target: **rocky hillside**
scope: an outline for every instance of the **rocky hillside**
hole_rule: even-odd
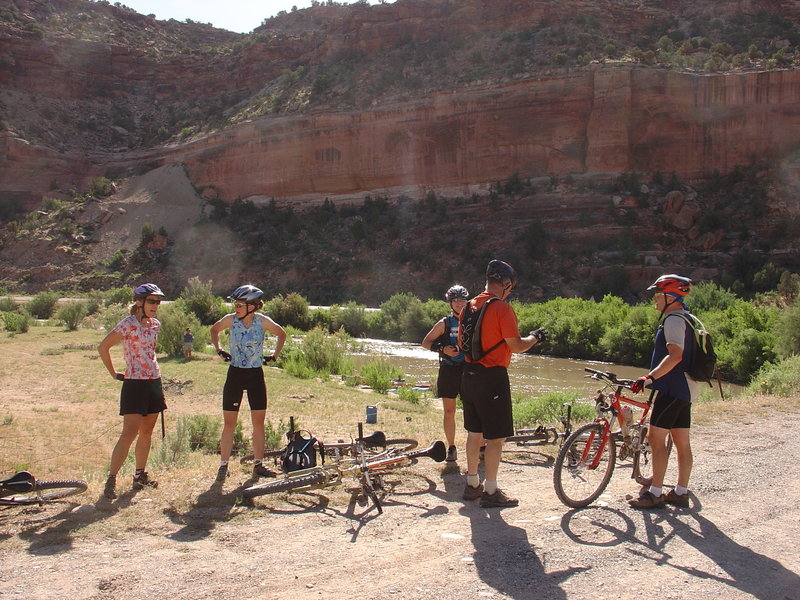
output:
[[[9,0],[0,11],[0,217],[11,222],[3,236],[1,279],[35,289],[49,285],[89,287],[149,274],[178,288],[193,273],[216,280],[269,279],[278,291],[298,288],[317,302],[351,299],[374,302],[402,289],[425,294],[498,252],[515,259],[530,274],[529,296],[600,293],[603,281],[625,292],[666,268],[752,287],[756,273],[796,267],[797,162],[794,156],[800,129],[800,7],[790,1],[665,1],[401,0],[386,6],[319,4],[270,19],[248,36],[193,23],[164,22],[106,2]],[[156,169],[192,198],[171,204],[174,192],[136,178]],[[447,268],[424,264],[435,253],[450,253]],[[205,259],[193,260],[181,247],[197,251],[215,239]],[[165,234],[139,239],[143,225]],[[252,255],[244,262],[233,258],[240,250]]]

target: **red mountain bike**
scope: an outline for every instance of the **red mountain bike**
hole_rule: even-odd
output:
[[[647,440],[648,418],[652,402],[634,400],[623,395],[623,389],[629,389],[634,382],[628,379],[618,379],[614,373],[587,368],[589,378],[602,382],[610,391],[600,390],[594,400],[597,416],[594,422],[582,426],[573,431],[561,447],[554,468],[554,488],[559,499],[566,505],[573,508],[585,507],[598,498],[606,488],[612,476],[616,462],[632,458],[633,466],[631,477],[641,484],[647,484],[652,477],[651,450]],[[642,416],[634,423],[632,410],[624,404],[642,409]],[[671,451],[672,439],[667,435],[667,453]],[[621,429],[612,431],[617,421]]]

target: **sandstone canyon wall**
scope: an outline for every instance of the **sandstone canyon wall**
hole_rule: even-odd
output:
[[[364,111],[268,118],[248,123],[181,147],[166,148],[138,156],[137,160],[184,163],[194,184],[215,186],[223,199],[259,197],[291,200],[379,191],[411,193],[429,188],[470,190],[518,174],[522,177],[651,171],[674,172],[686,179],[699,178],[749,163],[752,156],[779,158],[795,149],[800,139],[800,72],[789,71],[705,76],[642,68],[604,67],[560,77],[543,78],[432,96]],[[132,164],[130,155],[108,162]]]

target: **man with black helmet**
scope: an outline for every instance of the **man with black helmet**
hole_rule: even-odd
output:
[[[654,389],[655,397],[647,435],[652,454],[653,476],[638,498],[629,502],[632,507],[645,509],[656,508],[668,503],[683,507],[689,507],[688,484],[693,461],[689,437],[691,418],[691,403],[698,395],[698,384],[686,372],[687,365],[691,364],[694,331],[684,318],[692,318],[683,300],[691,290],[691,280],[685,277],[671,274],[661,276],[647,289],[654,293],[655,308],[660,311],[662,319],[656,334],[653,353],[648,374],[636,380],[631,390],[638,394],[645,386]],[[667,435],[671,435],[676,450],[678,463],[678,482],[674,489],[664,494],[662,488],[669,458],[666,448]]]
[[[223,391],[223,430],[220,442],[220,464],[217,475],[217,482],[224,481],[228,474],[228,461],[232,451],[235,428],[243,395],[246,389],[251,412],[251,420],[253,425],[254,477],[273,477],[277,474],[263,465],[265,449],[265,432],[264,427],[267,403],[267,393],[263,370],[265,333],[269,332],[278,338],[274,353],[268,360],[277,360],[286,339],[286,331],[266,315],[257,312],[263,305],[263,291],[250,284],[238,287],[228,298],[234,302],[234,312],[223,317],[213,325],[210,331],[211,341],[219,356],[230,363]],[[230,329],[230,353],[219,348],[219,333],[225,329]]]
[[[512,507],[518,505],[518,500],[507,495],[497,485],[497,477],[505,438],[514,434],[510,386],[507,370],[513,353],[521,353],[547,338],[544,329],[537,329],[524,338],[520,336],[517,318],[512,307],[505,302],[517,284],[517,273],[508,263],[494,259],[487,266],[485,290],[469,302],[462,312],[459,334],[460,344],[463,338],[466,315],[480,310],[488,303],[480,324],[480,336],[483,356],[477,362],[466,355],[461,387],[465,428],[467,432],[467,480],[463,498],[467,500],[479,499],[482,507]],[[484,460],[485,478],[481,484],[478,472],[481,446],[485,442]]]
[[[435,324],[422,341],[422,347],[439,353],[439,368],[437,380],[437,397],[442,398],[443,412],[443,426],[448,445],[447,462],[455,462],[457,458],[457,450],[455,444],[455,429],[456,399],[460,393],[464,356],[457,346],[458,342],[458,318],[469,297],[469,293],[464,286],[457,284],[450,287],[447,291],[445,297],[451,307],[451,314],[446,316]]]

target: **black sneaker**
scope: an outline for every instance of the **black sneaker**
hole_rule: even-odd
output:
[[[452,445],[451,447],[450,445],[447,451],[446,462],[456,462],[457,460],[457,450],[456,446]]]
[[[221,482],[225,480],[229,475],[228,470],[228,465],[227,464],[223,465],[220,465],[217,472],[216,477],[216,482]]]
[[[118,496],[115,490],[116,484],[116,476],[112,475],[109,475],[106,481],[103,494],[107,499],[116,499]]]
[[[506,495],[503,491],[498,488],[493,494],[487,494],[485,491],[481,496],[480,506],[486,508],[495,507],[499,508],[514,507],[518,506],[519,502],[517,499]]]
[[[271,477],[273,478],[277,476],[276,472],[268,468],[261,463],[256,463],[253,468],[253,477]]]
[[[134,475],[133,480],[133,488],[138,490],[146,487],[157,488],[158,484],[157,481],[150,479],[147,472],[143,471]]]

